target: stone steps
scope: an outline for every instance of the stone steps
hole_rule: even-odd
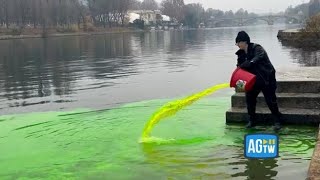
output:
[[[277,84],[277,93],[320,93],[320,81],[278,81]]]
[[[285,124],[293,124],[316,125],[318,126],[320,122],[320,81],[279,81],[277,84],[278,87],[277,91],[278,103],[280,111],[283,115],[283,119]],[[231,107],[226,113],[226,123],[246,123],[248,118],[245,100],[245,94],[240,92],[236,92],[231,98]],[[273,119],[271,113],[266,104],[262,93],[260,93],[257,99],[257,119],[258,123],[267,124],[273,124]]]
[[[277,93],[277,99],[279,108],[292,108],[311,109],[319,109],[320,111],[320,93]],[[232,107],[246,107],[245,94],[243,93],[238,93],[234,95],[231,98]],[[267,108],[267,105],[265,101],[264,97],[262,93],[261,92],[257,98],[257,107],[260,107]]]
[[[320,110],[318,109],[309,109],[283,108],[279,108],[281,112],[283,115],[284,123],[287,124],[293,124],[310,125],[315,126],[313,125],[318,125],[320,121]],[[227,123],[246,123],[247,121],[247,112],[246,108],[234,108],[234,107],[227,111],[226,114]],[[257,115],[257,119],[258,123],[263,124],[272,124],[273,122],[273,118],[268,108],[262,108],[258,107],[256,111]]]

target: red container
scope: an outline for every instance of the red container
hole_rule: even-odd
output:
[[[245,86],[245,90],[246,92],[251,90],[253,87],[256,81],[256,75],[253,74],[242,69],[238,67],[233,73],[230,82],[230,87],[236,87],[236,83],[240,80],[244,81],[246,83]]]

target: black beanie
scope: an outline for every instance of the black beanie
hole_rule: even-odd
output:
[[[250,38],[248,34],[244,31],[240,31],[237,36],[236,39],[236,43],[240,42],[241,41],[246,41],[249,45],[250,41]]]

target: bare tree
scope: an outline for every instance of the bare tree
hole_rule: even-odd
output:
[[[190,27],[194,28],[198,28],[200,24],[200,23],[204,22],[205,15],[205,11],[201,4],[197,3],[190,3],[192,4],[187,4],[185,8],[185,19],[184,23]]]
[[[177,21],[182,22],[184,18],[184,0],[164,0],[161,2],[162,10],[163,14],[167,15],[172,18],[175,18]]]
[[[138,0],[131,0],[131,4],[130,9],[133,10],[138,10],[142,9],[142,3]]]
[[[20,22],[20,27],[23,28],[26,24],[27,18],[29,18],[29,14],[31,7],[31,5],[30,1],[24,0],[17,0],[18,7],[18,11],[20,16],[18,22]]]
[[[5,24],[6,27],[9,28],[9,5],[8,0],[0,0],[0,10],[1,24]]]
[[[102,23],[105,28],[107,23],[108,23],[110,28],[112,25],[111,20],[114,15],[113,10],[115,0],[88,0],[88,4],[90,11],[91,15],[93,18],[95,22],[95,25],[98,25]]]
[[[34,28],[41,27],[44,31],[48,28],[69,27],[72,25],[78,25],[78,28],[81,28],[81,23],[86,27],[86,18],[89,14],[94,21],[95,25],[99,26],[100,25],[112,27],[114,25],[120,24],[123,25],[128,10],[136,6],[138,9],[141,5],[140,1],[136,0],[0,0],[0,24],[9,28],[10,24],[14,24],[22,28],[28,25],[32,24]]]
[[[30,19],[31,17],[30,21],[34,24],[33,25],[35,29],[39,23],[40,13],[39,4],[39,0],[32,0],[31,5],[31,16]]]
[[[158,4],[155,0],[144,0],[141,5],[142,9],[147,10],[155,10],[159,9]]]
[[[118,11],[120,19],[121,24],[124,25],[124,20],[128,10],[129,10],[131,4],[131,0],[120,0],[121,3],[119,4]]]
[[[40,11],[40,18],[41,16],[40,20],[39,20],[42,27],[42,31],[44,37],[45,36],[47,35],[47,30],[48,18],[49,20],[48,15],[48,1],[44,0],[38,0],[40,1],[39,5]]]

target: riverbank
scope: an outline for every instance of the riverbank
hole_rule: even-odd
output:
[[[285,81],[290,79],[292,81],[303,81],[307,82],[310,81],[310,82],[314,81],[319,81],[320,72],[320,68],[318,67],[301,67],[297,68],[281,68],[277,74],[279,78],[278,78],[281,82],[281,80]],[[320,179],[320,125],[317,136],[317,141],[314,148],[310,163],[308,169],[307,180],[311,180]],[[308,98],[310,99],[310,97],[307,97],[303,99],[305,100],[303,101],[307,101]],[[317,102],[317,106],[319,106],[318,100]],[[302,89],[305,88],[305,89],[308,87],[302,87]],[[317,116],[320,116],[318,113]],[[318,92],[319,94],[319,90],[318,88]],[[302,101],[299,103],[303,103]]]
[[[316,135],[316,141],[308,168],[307,179],[309,180],[320,179],[320,130],[319,126],[320,118],[320,106],[319,102],[320,83],[319,79],[320,73],[320,67],[283,67],[277,69],[277,95],[279,108],[283,115],[284,125],[285,123],[284,130],[289,126],[286,125],[306,125],[318,127],[318,131]],[[227,123],[241,123],[246,121],[247,113],[245,107],[245,97],[243,93],[237,93],[231,97],[232,107],[227,113]],[[257,121],[263,124],[269,123],[269,121],[272,117],[269,109],[267,109],[263,95],[259,95],[257,101]],[[281,147],[279,151],[282,151]]]
[[[319,132],[317,136],[317,140],[313,154],[311,160],[308,170],[308,175],[307,180],[311,180],[318,179],[320,178],[320,129],[319,127]]]
[[[278,38],[283,44],[300,48],[320,48],[320,32],[306,32],[301,29],[290,29],[286,30],[279,30],[277,36]]]
[[[0,40],[18,39],[39,38],[55,37],[72,36],[82,36],[99,35],[113,33],[124,33],[141,32],[149,31],[135,28],[110,28],[104,29],[106,28],[101,28],[93,31],[87,31],[67,32],[61,32],[54,30],[48,30],[45,34],[39,29],[26,29],[22,31],[24,32],[17,34],[11,33],[11,34],[6,31],[1,31],[0,29]]]
[[[289,29],[287,30],[279,30],[277,36],[279,39],[284,40],[291,40],[292,38],[296,38],[299,33],[302,30],[300,29]]]

